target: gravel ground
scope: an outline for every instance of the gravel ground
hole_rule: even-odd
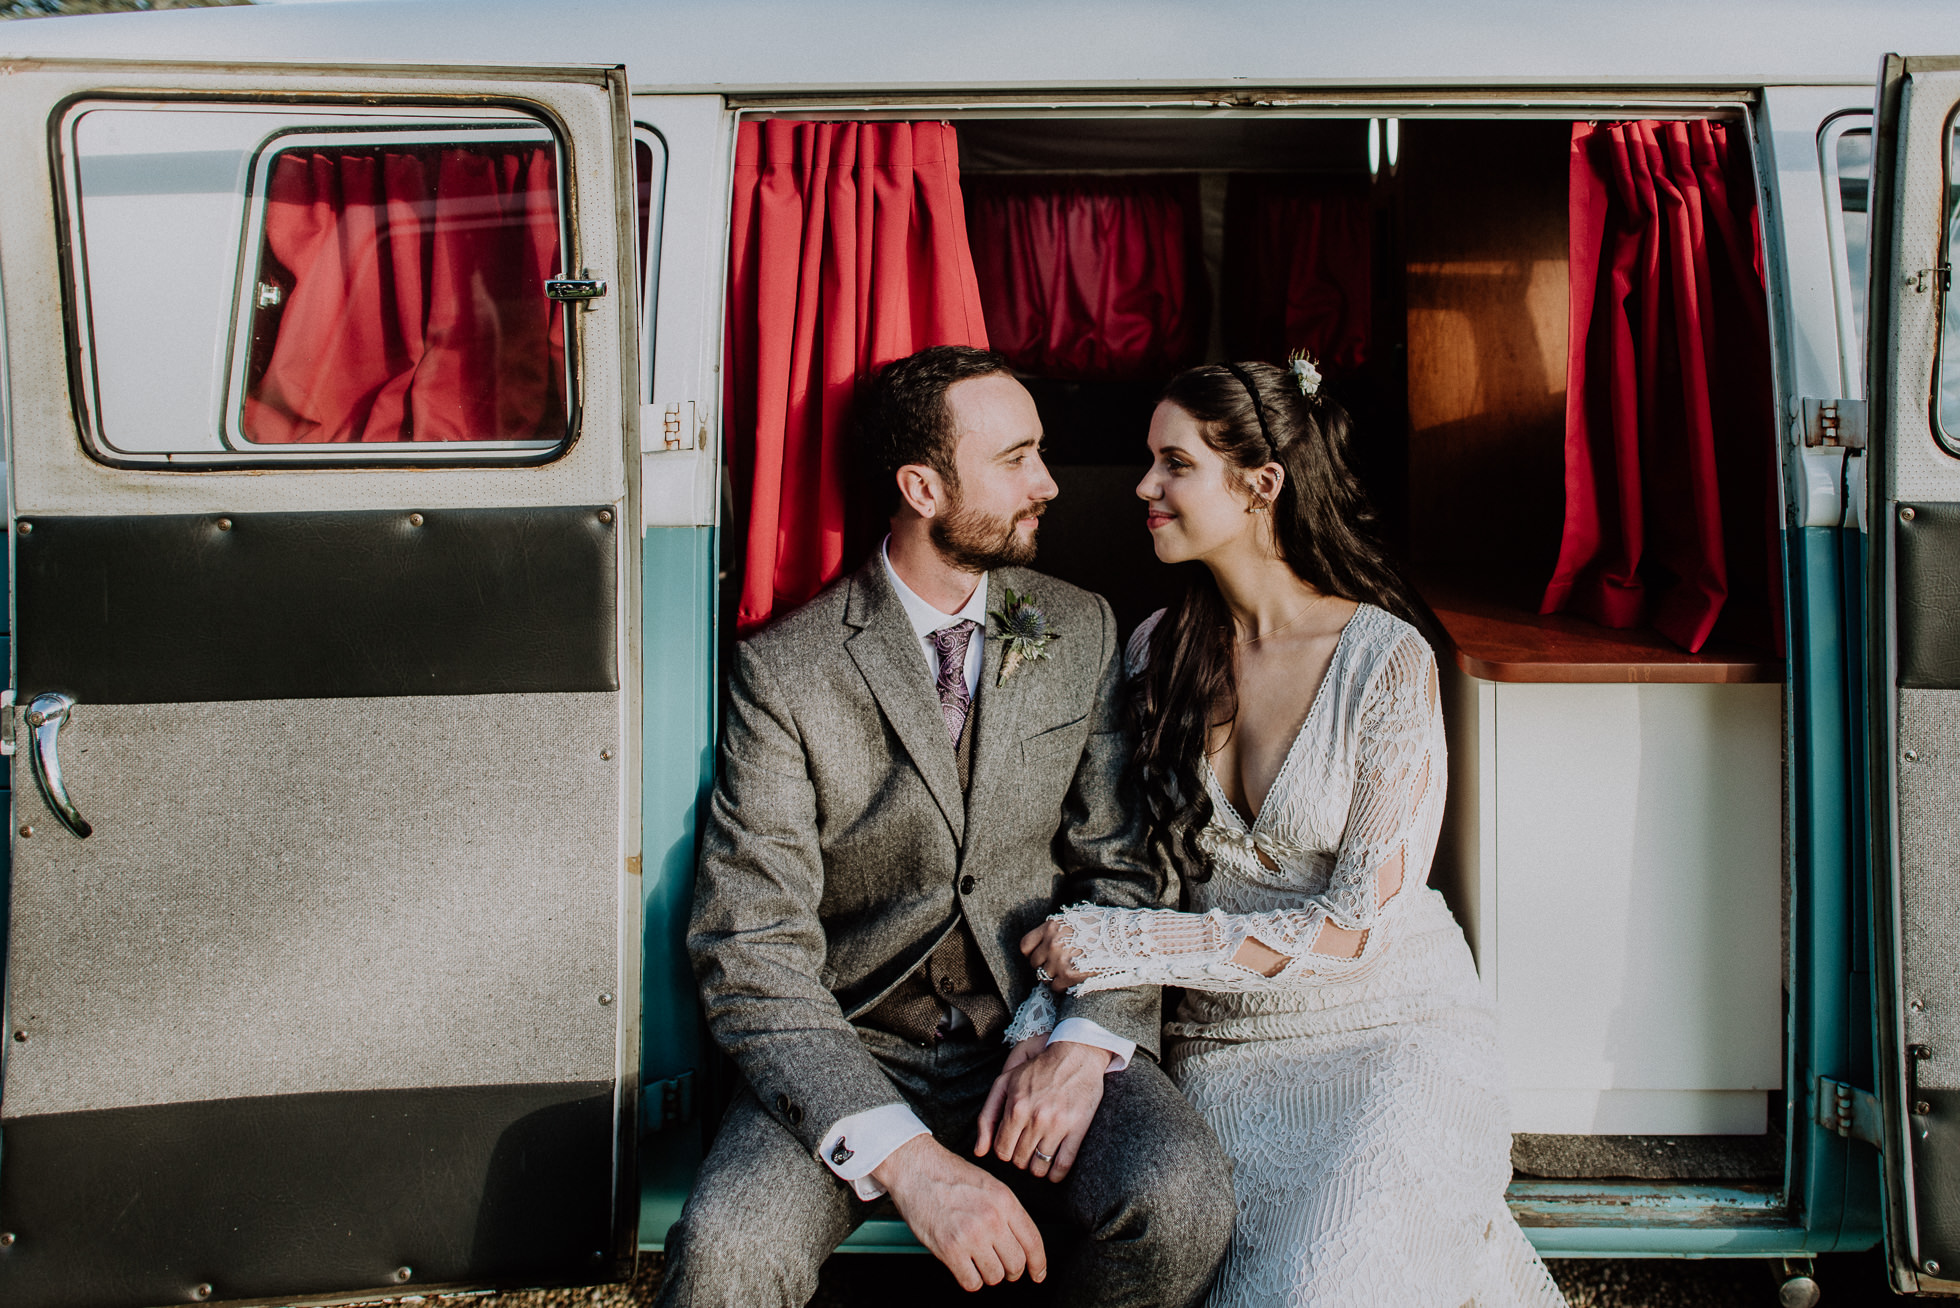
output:
[[[1777,1308],[1779,1279],[1773,1264],[1762,1260],[1626,1260],[1555,1260],[1550,1265],[1572,1308]],[[971,1298],[963,1294],[937,1264],[921,1256],[841,1255],[826,1264],[818,1294],[809,1308],[856,1308],[860,1305],[902,1305],[928,1308],[932,1305],[1029,1303],[1029,1296],[992,1293]],[[644,1255],[636,1278],[629,1284],[590,1290],[540,1291],[469,1300],[470,1308],[650,1308],[659,1291],[660,1255]],[[1903,1303],[1887,1291],[1882,1265],[1875,1254],[1827,1256],[1818,1260],[1815,1277],[1822,1289],[1824,1308]]]

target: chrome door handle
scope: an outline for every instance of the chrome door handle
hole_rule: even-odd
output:
[[[32,734],[30,766],[38,788],[55,815],[78,837],[87,839],[92,833],[92,826],[80,815],[65,789],[57,749],[59,732],[75,702],[70,696],[51,692],[34,697],[26,712],[25,721]]]

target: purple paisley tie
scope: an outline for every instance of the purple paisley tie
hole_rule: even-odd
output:
[[[931,632],[931,638],[939,659],[936,683],[944,720],[953,744],[957,748],[970,710],[971,698],[967,687],[964,669],[972,635],[980,625],[974,621],[968,620]]]

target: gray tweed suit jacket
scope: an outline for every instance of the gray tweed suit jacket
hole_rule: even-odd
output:
[[[953,751],[917,638],[877,554],[861,570],[737,647],[716,784],[699,863],[688,942],[710,1027],[768,1111],[812,1150],[836,1120],[901,1098],[852,1024],[915,968],[961,911],[1010,1010],[1021,1004],[1035,982],[1017,941],[1056,907],[1085,900],[1127,907],[1168,906],[1177,898],[1172,876],[1143,854],[1139,821],[1117,792],[1131,744],[1121,713],[1122,658],[1113,612],[1103,598],[1034,571],[1010,568],[990,574],[989,602],[996,606],[1006,588],[1032,595],[1059,633],[1046,660],[1025,663],[997,687],[1003,644],[989,636],[972,726],[976,732],[969,791],[962,795]],[[1159,991],[1139,987],[1061,999],[1061,1015],[1088,1017],[1155,1056],[1159,1039]]]

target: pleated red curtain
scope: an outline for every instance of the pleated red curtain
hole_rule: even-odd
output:
[[[1540,611],[1573,611],[1622,630],[1648,623],[1684,649],[1698,652],[1721,622],[1723,637],[1781,651],[1781,607],[1775,544],[1774,414],[1760,226],[1746,148],[1717,122],[1637,122],[1574,125],[1570,159],[1570,323],[1566,433],[1566,513],[1559,560]]]
[[[260,443],[303,443],[558,439],[565,430],[563,317],[542,290],[561,260],[554,150],[539,146],[397,147],[289,151],[277,160],[270,179],[259,281],[260,291],[244,411],[245,434]]]
[[[1092,381],[1155,379],[1197,362],[1203,351],[1209,301],[1202,260],[1198,181],[1195,176],[975,175],[965,180],[967,222],[989,340],[1020,371],[1058,379]]]
[[[945,123],[830,123],[773,120],[740,125],[735,161],[724,413],[730,472],[746,534],[746,556],[736,627],[743,633],[804,602],[842,573],[855,542],[850,510],[850,410],[857,388],[887,362],[935,344],[987,345],[987,336],[968,246],[954,130]]]
[[[1366,361],[1370,330],[1371,258],[1369,199],[1366,183],[1293,175],[1234,174],[1228,186],[1221,296],[1226,350],[1232,358],[1283,362],[1292,351],[1305,348],[1331,373],[1353,372]]]

